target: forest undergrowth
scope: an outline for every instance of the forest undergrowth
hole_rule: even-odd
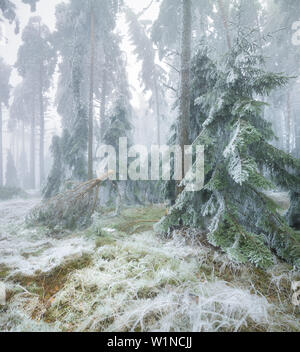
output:
[[[122,215],[115,217],[113,210],[95,214],[92,227],[79,233],[69,232],[61,236],[41,227],[27,228],[19,212],[18,219],[5,215],[10,221],[0,223],[0,280],[5,282],[7,291],[7,305],[0,307],[0,331],[164,331],[300,331],[299,312],[291,303],[291,282],[300,276],[288,265],[276,260],[274,267],[267,272],[250,265],[238,265],[232,262],[222,253],[208,244],[205,235],[191,229],[174,230],[167,238],[159,237],[153,230],[153,224],[166,213],[165,206],[123,208]],[[24,214],[34,202],[27,200],[16,204],[23,204]]]

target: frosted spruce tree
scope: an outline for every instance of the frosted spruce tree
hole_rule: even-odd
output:
[[[275,137],[269,124],[262,117],[262,110],[266,103],[257,99],[258,96],[268,96],[274,89],[284,86],[289,80],[282,75],[266,72],[262,69],[264,60],[253,43],[241,33],[229,53],[220,63],[215,63],[210,60],[207,50],[201,48],[193,59],[192,70],[191,136],[195,137],[195,131],[200,132],[194,143],[205,146],[205,187],[199,192],[182,192],[166,217],[156,227],[162,233],[169,233],[172,229],[184,226],[196,228],[206,235],[211,244],[224,250],[231,259],[240,263],[250,262],[261,268],[266,268],[273,264],[272,250],[280,257],[300,268],[300,237],[278,213],[275,203],[265,196],[264,190],[273,189],[279,186],[288,190],[299,190],[300,180],[292,171],[300,167],[300,161],[273,147],[270,143]]]
[[[125,97],[120,96],[116,101],[112,110],[109,116],[109,124],[103,138],[104,143],[114,147],[117,153],[116,161],[119,166],[119,157],[118,153],[119,149],[119,142],[120,138],[127,137],[128,148],[132,143],[132,125],[130,121],[131,109],[129,103]],[[112,192],[116,193],[116,208],[117,213],[119,213],[120,209],[121,196],[124,199],[126,196],[127,181],[114,181],[111,183],[112,187],[109,186],[110,196],[111,197],[115,198],[111,193]],[[117,166],[116,175],[116,179],[119,180],[120,178],[120,171]]]
[[[140,76],[140,81],[144,89],[144,93],[151,92],[150,107],[155,111],[156,117],[156,133],[157,137],[156,141],[158,145],[161,145],[161,122],[162,114],[161,112],[163,103],[165,100],[165,94],[164,94],[166,78],[165,71],[155,62],[157,49],[155,48],[152,40],[148,35],[147,30],[141,23],[138,16],[130,9],[126,7],[126,18],[129,25],[129,34],[132,45],[135,47],[134,53],[136,56],[138,61],[142,63],[142,68]]]

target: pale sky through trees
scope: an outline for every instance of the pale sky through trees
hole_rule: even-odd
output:
[[[20,33],[15,36],[14,29],[14,25],[10,25],[6,24],[6,30],[8,42],[7,46],[3,47],[0,46],[0,54],[9,65],[14,65],[17,57],[17,52],[21,42],[21,32],[28,22],[29,18],[32,16],[41,16],[43,22],[48,26],[51,31],[54,31],[55,27],[55,9],[56,5],[62,2],[69,2],[65,0],[40,0],[37,4],[37,10],[35,13],[31,13],[28,5],[24,4],[19,0],[15,1],[17,8],[17,12],[20,22]],[[126,54],[128,62],[128,68],[129,81],[132,88],[133,98],[132,103],[134,105],[138,104],[138,100],[134,91],[141,91],[138,80],[138,69],[140,66],[136,61],[135,57],[132,53],[133,48],[131,46],[128,41],[127,35],[127,25],[123,19],[121,18],[116,30],[120,32],[123,36],[123,40],[122,48]],[[126,0],[126,4],[137,13],[139,13],[150,5],[151,0]],[[157,3],[154,0],[150,7],[144,14],[142,18],[153,21],[157,18],[159,7]],[[20,78],[15,70],[13,71],[11,82],[14,87],[20,82]]]

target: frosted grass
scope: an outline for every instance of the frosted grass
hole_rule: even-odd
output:
[[[0,331],[159,331],[163,332],[208,331],[300,331],[300,326],[291,309],[287,309],[286,302],[272,303],[255,288],[255,284],[251,280],[251,270],[249,266],[240,266],[229,261],[227,257],[212,248],[201,243],[196,232],[174,232],[171,239],[163,239],[151,231],[130,236],[119,232],[113,226],[113,217],[111,227],[104,226],[96,219],[90,230],[80,234],[57,239],[48,236],[46,231],[41,228],[32,229],[24,227],[21,216],[18,222],[8,210],[7,221],[0,221],[0,263],[9,269],[9,274],[6,280],[7,287],[13,294],[4,310],[0,311]],[[37,273],[48,273],[65,265],[69,261],[80,257],[87,253],[91,259],[89,265],[79,270],[70,269],[65,285],[46,303],[32,290],[9,281],[13,275],[33,276]],[[270,271],[270,285],[276,286],[279,299],[283,284],[288,287],[293,278],[293,273],[289,272],[286,266],[279,264]]]
[[[259,330],[267,331],[298,330],[299,326],[294,317],[285,314],[281,308],[272,304],[264,297],[258,293],[252,294],[249,288],[242,288],[214,277],[207,278],[201,268],[210,257],[209,249],[184,244],[178,238],[165,242],[155,236],[151,231],[118,241],[117,243],[100,248],[93,258],[94,262],[92,266],[75,272],[71,276],[63,290],[58,293],[52,305],[51,312],[61,324],[61,329],[72,326],[78,331],[179,331],[226,331]],[[214,262],[225,258],[214,256]],[[236,269],[227,261],[229,270]]]
[[[26,276],[32,276],[38,271],[44,273],[49,272],[61,265],[68,260],[82,257],[82,255],[91,253],[94,247],[94,243],[85,236],[66,236],[66,238],[56,239],[48,235],[46,230],[42,228],[27,228],[24,224],[25,217],[28,211],[37,204],[37,200],[20,200],[0,203],[0,212],[2,216],[0,223],[0,266],[2,265],[9,269],[11,275],[20,274]]]

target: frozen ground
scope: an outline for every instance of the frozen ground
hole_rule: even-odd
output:
[[[86,231],[53,238],[45,228],[28,228],[23,224],[26,213],[37,203],[38,199],[0,202],[0,279],[6,284],[7,304],[0,308],[0,331],[194,331],[300,331],[299,312],[291,304],[291,282],[295,277],[291,267],[277,262],[272,271],[266,273],[249,266],[239,266],[232,263],[223,255],[208,245],[198,233],[174,233],[171,239],[158,238],[151,229],[153,221],[160,218],[166,210],[160,207],[134,208],[127,209],[118,218],[109,213],[96,216],[92,227]],[[187,234],[196,241],[185,240]]]
[[[71,258],[81,257],[85,253],[90,253],[94,246],[93,242],[81,236],[77,236],[71,235],[59,240],[51,237],[47,234],[47,230],[42,228],[27,228],[24,223],[26,215],[30,210],[39,203],[40,199],[32,199],[28,200],[16,200],[0,203],[0,267],[5,267],[10,273],[10,275],[19,274],[30,276],[34,275],[38,271],[46,273],[51,271],[65,261]]]
[[[32,208],[37,204],[39,203],[40,199],[38,198],[33,198],[25,200],[21,199],[17,199],[6,201],[0,202],[0,226],[2,226],[8,224],[12,224],[22,223],[28,211]]]

